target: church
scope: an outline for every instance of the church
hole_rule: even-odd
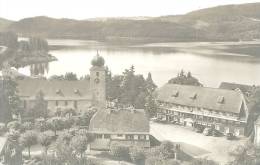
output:
[[[91,61],[92,66],[90,69],[90,80],[67,81],[69,80],[57,80],[35,79],[29,79],[17,80],[19,95],[22,101],[22,108],[27,109],[33,108],[36,97],[39,93],[42,93],[47,104],[48,109],[49,113],[54,114],[58,111],[69,109],[74,109],[77,113],[87,109],[91,106],[98,106],[105,107],[106,103],[105,75],[105,69],[104,65],[105,61],[98,53]]]

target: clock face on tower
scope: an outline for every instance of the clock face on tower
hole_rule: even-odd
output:
[[[94,80],[97,85],[100,81],[99,78],[95,78],[95,80]]]

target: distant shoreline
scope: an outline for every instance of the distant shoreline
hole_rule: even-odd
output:
[[[126,44],[114,44],[92,40],[57,39],[48,39],[50,50],[55,51],[55,50],[70,49],[101,49],[105,48],[118,49],[128,48],[137,49],[141,49],[145,51],[149,51],[149,50],[157,52],[164,52],[166,53],[173,52],[192,53],[200,55],[228,56],[241,57],[255,57],[260,58],[259,51],[260,53],[260,40],[252,41],[242,41],[236,42],[232,41],[220,42],[164,42],[146,43],[132,44],[134,43]]]

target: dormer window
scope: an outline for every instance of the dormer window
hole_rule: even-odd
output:
[[[179,92],[178,91],[174,91],[176,92],[173,92],[172,97],[178,97],[179,96]]]
[[[75,94],[79,94],[79,90],[77,89],[75,89],[74,92]]]
[[[196,99],[197,97],[197,93],[193,93],[190,97],[192,99]]]
[[[57,89],[56,92],[56,94],[61,94],[61,89]]]
[[[224,96],[219,96],[217,100],[218,103],[223,104],[224,104],[225,101]]]

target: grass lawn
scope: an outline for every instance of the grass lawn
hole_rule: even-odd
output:
[[[150,129],[151,134],[160,141],[167,140],[171,141],[175,143],[181,144],[181,149],[186,153],[196,158],[197,157],[207,157],[210,159],[217,161],[221,163],[225,163],[231,160],[232,160],[228,153],[230,149],[240,144],[244,144],[247,140],[247,138],[241,138],[237,140],[234,140],[230,141],[225,138],[227,137],[220,137],[204,136],[203,134],[197,133],[190,128],[182,126],[170,124],[163,124],[159,123],[151,122]]]

